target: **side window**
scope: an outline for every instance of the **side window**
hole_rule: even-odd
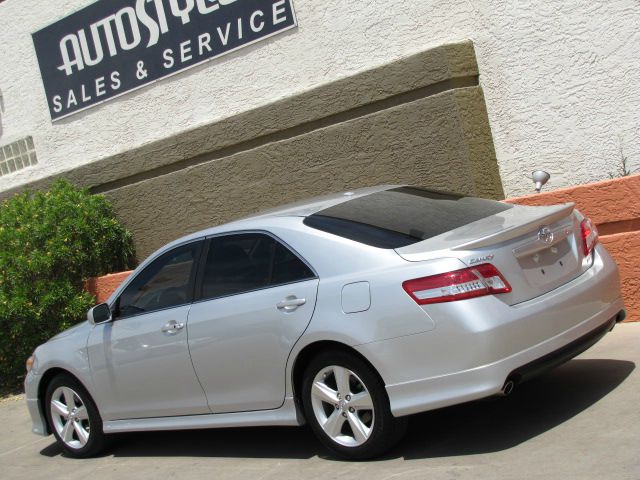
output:
[[[193,268],[201,242],[197,242],[182,246],[164,254],[149,265],[130,283],[122,293],[118,301],[119,317],[125,317],[137,314],[171,307],[189,303],[192,299],[192,278]]]
[[[201,298],[206,299],[232,295],[277,285],[299,281],[316,277],[309,267],[286,247],[271,237],[264,234],[248,233],[215,237],[211,239],[203,272]]]
[[[284,284],[316,277],[310,268],[303,262],[292,252],[282,244],[274,240],[275,249],[271,282],[272,285]]]

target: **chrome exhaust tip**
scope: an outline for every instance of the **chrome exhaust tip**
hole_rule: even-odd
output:
[[[515,382],[512,380],[508,379],[505,383],[501,390],[500,395],[505,397],[510,395],[513,391],[515,387]]]

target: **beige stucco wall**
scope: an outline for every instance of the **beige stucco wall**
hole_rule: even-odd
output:
[[[139,257],[143,258],[155,249],[180,236],[271,207],[325,193],[379,184],[408,183],[496,198],[503,196],[482,90],[478,84],[478,68],[472,43],[468,41],[438,47],[347,77],[216,122],[163,138],[154,142],[30,183],[30,188],[45,188],[55,177],[62,176],[97,193],[105,193],[114,203],[121,219],[133,233]],[[0,200],[23,188],[19,186],[0,193]]]
[[[638,28],[640,11],[636,0],[593,1],[567,0],[506,2],[498,0],[427,0],[411,2],[324,0],[294,0],[299,28],[54,124],[49,119],[30,33],[90,3],[91,0],[40,1],[37,8],[27,8],[21,0],[6,0],[0,4],[0,145],[32,134],[38,151],[39,165],[0,178],[0,191],[64,171],[251,110],[425,50],[436,45],[470,39],[474,42],[502,180],[507,196],[530,192],[531,186],[522,174],[540,166],[553,174],[549,189],[605,178],[618,168],[621,145],[633,168],[640,165],[640,65]]]
[[[477,84],[477,68],[472,43],[464,42],[440,47],[364,72],[226,119],[70,171],[64,176],[78,184],[91,187],[94,192],[105,193],[114,203],[122,220],[133,232],[140,258],[178,236],[285,203],[328,192],[386,183],[411,183],[499,198],[503,196],[481,88]],[[32,185],[45,188],[49,178]]]
[[[469,104],[481,102],[481,93],[478,87],[470,87],[461,92],[446,92],[346,122],[318,129],[308,133],[184,169],[105,192],[120,212],[127,212],[120,218],[134,233],[138,255],[142,257],[178,236],[250,214],[263,209],[325,193],[378,184],[400,183],[419,184],[437,188],[500,197],[501,191],[495,161],[486,163],[481,172],[475,172],[467,149],[472,148],[462,133],[466,119],[461,118],[457,110],[469,108]],[[488,136],[481,147],[486,150]]]

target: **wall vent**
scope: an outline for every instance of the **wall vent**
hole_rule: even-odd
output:
[[[15,172],[37,164],[37,160],[33,138],[29,136],[0,147],[0,177],[11,174]]]

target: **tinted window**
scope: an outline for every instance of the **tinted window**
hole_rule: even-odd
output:
[[[194,263],[199,249],[199,243],[193,243],[175,249],[163,255],[154,261],[148,266],[128,285],[119,298],[119,316],[123,317],[185,304],[190,302],[192,298],[192,276]]]
[[[305,225],[369,245],[381,248],[398,248],[431,238],[511,208],[511,205],[495,201],[439,192],[413,187],[403,187],[375,193],[348,201],[320,211],[304,220]]]
[[[289,283],[310,278],[314,278],[315,276],[308,266],[304,263],[294,254],[287,248],[278,242],[274,240],[275,246],[273,265],[273,269],[270,283],[273,285]]]
[[[305,263],[286,247],[268,235],[250,233],[215,237],[211,239],[203,272],[201,297],[205,299],[225,296],[292,282],[313,278],[314,274]]]

